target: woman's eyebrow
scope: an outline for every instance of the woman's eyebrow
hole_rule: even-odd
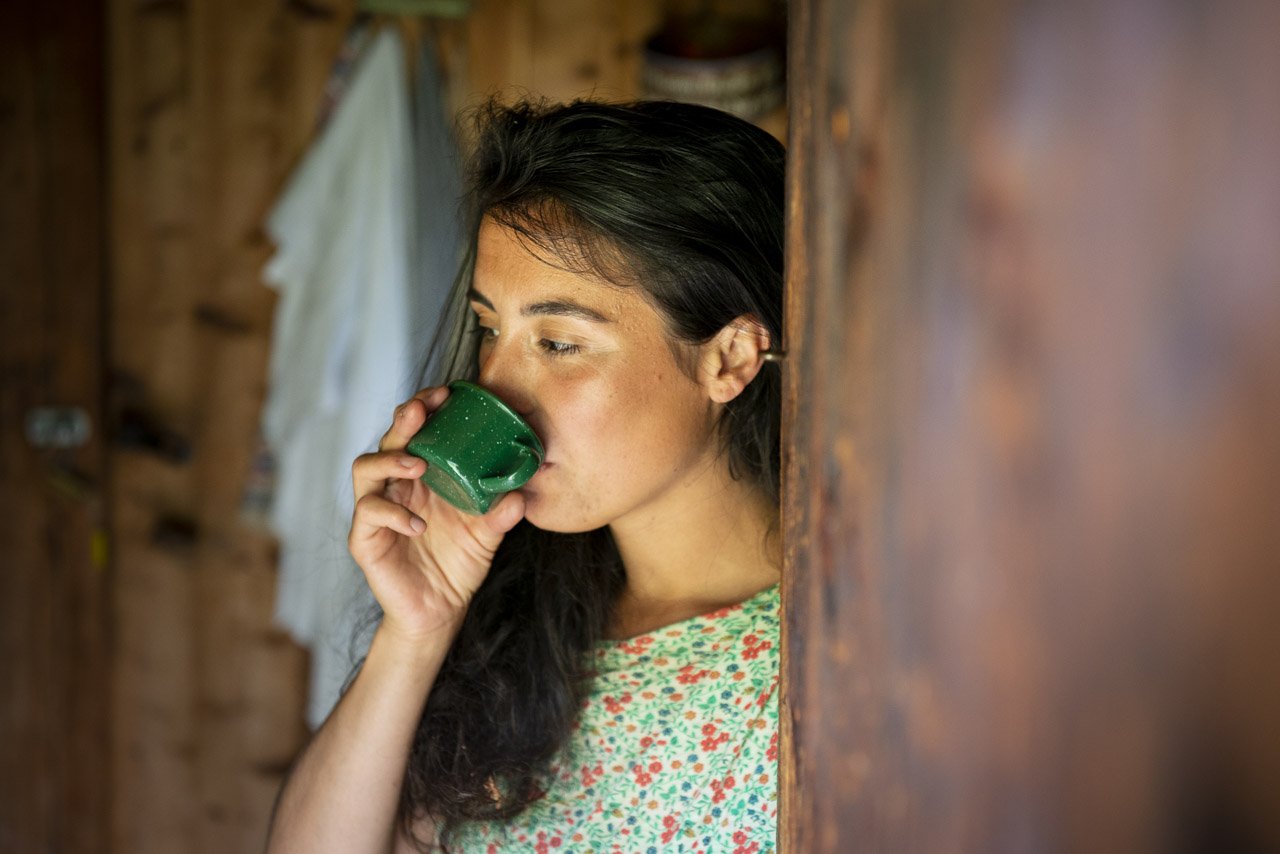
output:
[[[536,302],[523,307],[521,311],[522,316],[545,315],[571,317],[582,319],[598,323],[613,323],[612,319],[591,308],[569,300],[556,299]],[[468,290],[468,298],[479,303],[492,311],[496,310],[490,300],[474,288]]]
[[[520,313],[525,316],[538,315],[547,315],[573,317],[599,323],[612,323],[611,319],[593,309],[568,300],[546,300],[526,305]]]

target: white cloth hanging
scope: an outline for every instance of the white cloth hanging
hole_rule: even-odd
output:
[[[263,435],[275,458],[275,489],[269,522],[281,545],[276,620],[313,653],[308,722],[318,727],[332,707],[359,651],[352,643],[355,627],[373,603],[362,575],[345,548],[352,509],[350,466],[357,455],[374,449],[396,406],[410,395],[422,343],[410,338],[410,319],[419,298],[414,295],[415,182],[412,125],[402,42],[393,28],[378,31],[358,61],[347,88],[313,146],[290,179],[266,226],[279,248],[264,270],[264,279],[281,293],[274,322],[268,396],[263,415]]]

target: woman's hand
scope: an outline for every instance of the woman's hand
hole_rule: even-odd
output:
[[[380,440],[378,452],[359,456],[352,467],[355,506],[348,544],[351,554],[362,569],[384,612],[381,631],[414,645],[443,629],[456,630],[472,597],[488,573],[496,549],[507,532],[524,516],[524,497],[517,492],[507,493],[484,516],[472,516],[457,510],[426,487],[420,478],[428,464],[404,451],[408,442],[450,394],[446,387],[425,388],[396,410],[392,426]]]

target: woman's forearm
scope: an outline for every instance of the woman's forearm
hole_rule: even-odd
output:
[[[404,643],[378,630],[359,675],[300,756],[282,790],[272,822],[267,849],[270,854],[289,852],[387,852],[392,850],[400,792],[413,737],[425,703],[455,633],[442,631],[438,640],[416,644]]]

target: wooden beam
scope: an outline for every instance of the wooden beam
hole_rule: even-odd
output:
[[[1280,845],[1279,624],[1273,613],[1280,589],[1280,334],[1279,147],[1280,5],[1242,0],[1205,7],[1172,2],[980,3],[802,0],[793,4],[792,128],[787,505],[788,706],[794,729],[783,851],[1054,851],[1273,850]]]
[[[112,367],[115,405],[139,407],[155,427],[174,433],[191,447],[187,456],[140,445],[114,447],[112,504],[118,568],[114,599],[117,630],[115,689],[113,851],[254,850],[261,847],[271,804],[289,763],[305,737],[306,656],[272,624],[276,572],[273,539],[240,519],[239,503],[253,452],[265,381],[273,297],[259,277],[270,250],[260,223],[313,135],[321,93],[350,13],[311,15],[291,4],[243,2],[233,11],[211,0],[179,4],[110,5],[111,80]]]
[[[102,376],[104,278],[103,59],[100,5],[81,1],[57,8],[37,3],[6,4],[0,12],[0,297],[0,638],[4,656],[0,674],[0,850],[99,852],[108,821],[109,639],[103,493],[106,487]],[[50,448],[26,434],[27,417],[49,407],[75,409],[90,425],[84,445]]]

